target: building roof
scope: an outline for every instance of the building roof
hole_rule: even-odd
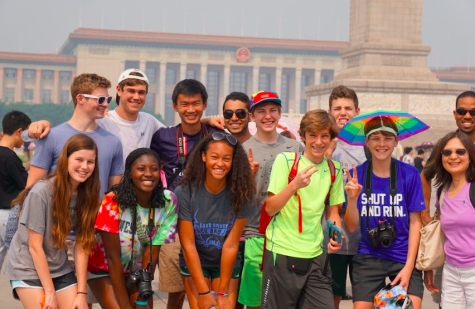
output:
[[[29,53],[7,52],[0,52],[0,62],[4,63],[8,63],[23,64],[21,63],[30,64],[40,64],[61,65],[76,66],[76,57],[72,55],[52,54],[43,54]]]
[[[448,68],[440,68],[436,69],[432,68],[432,70],[440,80],[445,81],[461,81],[459,82],[475,81],[475,67],[450,67]]]
[[[338,56],[340,51],[348,46],[348,42],[287,39],[228,36],[188,34],[153,32],[126,31],[118,30],[105,30],[84,28],[80,28],[71,33],[59,52],[62,54],[72,54],[75,47],[80,43],[87,44],[98,44],[144,46],[178,48],[228,50],[235,50],[240,47],[246,47],[253,51],[281,53],[316,54],[328,54]]]

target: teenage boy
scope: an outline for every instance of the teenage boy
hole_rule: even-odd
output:
[[[350,233],[345,229],[344,220],[346,201],[339,208],[339,212],[342,222],[342,233],[344,237],[342,241],[342,248],[335,254],[330,255],[330,262],[332,273],[332,279],[337,283],[332,286],[334,297],[335,309],[339,309],[339,304],[342,299],[350,299],[346,291],[346,286],[348,270],[350,274],[350,280],[352,276],[352,258],[357,252],[360,239],[361,238],[359,228],[354,233]],[[335,119],[339,129],[343,128],[345,124],[360,113],[358,98],[356,92],[352,89],[341,85],[334,88],[329,98],[329,112]],[[327,158],[340,162],[342,169],[346,170],[361,164],[367,160],[367,151],[366,147],[350,145],[343,141],[336,138],[332,140],[328,151],[326,153]],[[347,180],[346,175],[343,173],[343,183],[346,184]],[[325,239],[324,244],[328,243],[328,236],[325,232]],[[326,220],[322,220],[323,227],[326,228]]]
[[[186,79],[181,81],[176,85],[172,95],[173,107],[181,119],[181,123],[176,126],[168,128],[162,128],[153,135],[151,143],[151,148],[157,152],[162,160],[169,190],[173,191],[181,179],[183,171],[186,165],[186,161],[195,145],[203,138],[208,135],[219,130],[201,122],[201,118],[207,106],[207,101],[208,95],[206,89],[203,84],[196,80],[192,79]],[[180,249],[179,237],[176,237],[176,242],[161,246],[159,261],[159,290],[164,291],[169,293],[167,308],[169,309],[182,308],[185,295],[185,290],[179,268],[178,257]]]
[[[24,113],[17,111],[11,111],[4,116],[2,123],[4,135],[0,141],[0,219],[0,268],[2,267],[4,259],[8,249],[3,240],[5,228],[12,202],[25,187],[28,175],[23,165],[21,160],[14,151],[14,148],[20,148],[23,144],[23,140],[21,136],[22,132],[27,129],[31,122],[30,118]]]
[[[248,127],[249,122],[250,118],[249,112],[250,106],[250,100],[248,96],[244,93],[240,92],[231,92],[225,99],[223,106],[223,115],[226,128],[229,132],[232,135],[242,144],[246,141],[250,139],[252,135],[250,133]]]
[[[353,258],[353,300],[355,309],[367,309],[374,308],[373,302],[375,294],[386,285],[386,278],[389,277],[392,285],[399,284],[406,290],[414,305],[414,309],[420,309],[422,296],[424,291],[421,271],[414,268],[420,237],[420,230],[422,225],[420,213],[425,207],[420,179],[417,169],[412,166],[391,158],[391,153],[397,144],[398,129],[394,122],[388,117],[375,117],[366,123],[364,130],[367,145],[372,155],[372,159],[353,169],[352,174],[347,170],[348,183],[345,187],[348,198],[347,211],[345,215],[345,223],[348,231],[352,232],[361,227],[361,239],[357,254]]]
[[[420,149],[417,151],[417,155],[415,159],[414,157],[414,165],[420,173],[421,173],[423,169],[425,164],[424,157],[424,150]]]
[[[286,152],[279,154],[273,164],[265,207],[267,214],[273,217],[266,231],[266,250],[264,262],[262,308],[316,308],[327,309],[333,307],[332,281],[326,277],[325,263],[326,255],[323,248],[332,254],[341,248],[341,243],[331,239],[327,246],[323,247],[323,232],[320,220],[325,210],[327,218],[341,228],[341,221],[337,210],[345,200],[342,177],[342,169],[338,162],[328,162],[325,153],[332,139],[337,136],[339,129],[333,117],[324,110],[313,110],[306,113],[301,121],[299,131],[306,150],[299,158],[300,153]],[[289,184],[289,174],[297,163],[297,176]],[[330,165],[334,166],[335,179],[332,185]],[[328,206],[325,206],[328,195]]]
[[[111,85],[109,80],[96,74],[86,73],[76,76],[71,85],[71,93],[74,105],[74,111],[70,120],[53,128],[46,138],[38,140],[36,147],[35,154],[31,163],[30,172],[28,177],[27,186],[31,185],[48,174],[54,171],[58,161],[60,152],[68,139],[72,136],[81,133],[90,136],[96,143],[98,147],[98,162],[100,162],[100,183],[101,181],[100,194],[101,198],[113,185],[119,182],[124,171],[122,145],[119,139],[114,135],[98,126],[95,120],[103,118],[108,105],[112,99],[108,94],[108,89]]]
[[[257,195],[255,200],[258,213],[249,219],[245,228],[244,227],[245,239],[244,264],[238,302],[250,308],[260,308],[261,301],[262,273],[260,269],[262,258],[264,239],[264,235],[258,231],[262,206],[266,199],[267,195],[270,174],[272,166],[277,155],[282,152],[302,152],[305,148],[297,141],[283,137],[277,131],[277,126],[278,122],[281,117],[281,111],[282,103],[276,92],[270,91],[260,91],[253,96],[251,100],[251,120],[255,122],[257,130],[254,136],[247,140],[243,145],[245,151],[251,148],[254,155],[254,160],[259,163],[259,167],[256,173],[256,178]]]

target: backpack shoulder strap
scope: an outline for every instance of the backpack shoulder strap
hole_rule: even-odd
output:
[[[475,186],[474,182],[471,182],[470,185],[469,193],[470,197],[470,200],[473,207],[475,208]]]
[[[331,159],[327,159],[327,162],[330,174],[331,180],[330,187],[325,199],[325,205],[329,205],[329,200],[331,191],[336,178],[336,168],[333,161]]]
[[[301,154],[299,152],[295,152],[294,155],[294,161],[289,173],[288,179],[288,183],[290,183],[297,175],[298,171],[298,167]]]

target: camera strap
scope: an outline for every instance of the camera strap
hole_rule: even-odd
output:
[[[158,231],[156,231],[155,235],[153,232],[155,228],[154,218],[155,210],[152,206],[153,205],[150,205],[149,209],[149,213],[148,232],[149,241],[150,259],[149,263],[147,266],[148,271],[151,273],[152,271],[153,260],[152,257],[153,252],[152,247],[152,237],[154,237]]]
[[[134,257],[133,255],[134,249],[135,235],[137,227],[136,222],[137,215],[136,211],[136,207],[133,207],[133,209],[131,209],[132,218],[131,227],[132,232],[131,247],[131,257],[128,264],[127,269],[127,271],[130,271],[132,268],[134,264]]]
[[[391,213],[392,217],[392,222],[393,228],[395,228],[394,224],[395,220],[394,211],[395,211],[394,204],[395,197],[397,193],[397,171],[395,159],[391,159],[390,172],[390,193],[391,197],[390,202],[392,209]],[[372,192],[372,176],[373,172],[372,165],[372,160],[368,160],[368,163],[366,168],[365,181],[365,193],[368,201],[371,196]],[[367,215],[366,213],[367,223],[367,229],[369,232],[369,201],[366,205]]]
[[[137,208],[135,207],[131,210],[132,218],[131,226],[132,234],[132,240],[131,257],[127,269],[128,271],[131,270],[134,264],[134,258],[133,253],[134,249],[135,235],[138,231],[143,236],[145,236],[145,231],[143,231],[143,227],[139,218],[137,214]],[[153,230],[155,227],[154,219],[155,209],[151,207],[149,209],[148,233],[150,250],[152,250],[152,244]],[[146,242],[141,239],[140,234],[138,236],[143,248],[147,245]],[[152,263],[152,251],[150,251],[150,262],[147,268],[151,267]]]

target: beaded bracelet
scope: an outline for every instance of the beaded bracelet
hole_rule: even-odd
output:
[[[216,292],[214,293],[218,296],[221,296],[226,297],[230,295],[228,293]]]
[[[140,301],[136,300],[135,303],[136,305],[140,305],[145,306],[148,304],[147,301]]]

